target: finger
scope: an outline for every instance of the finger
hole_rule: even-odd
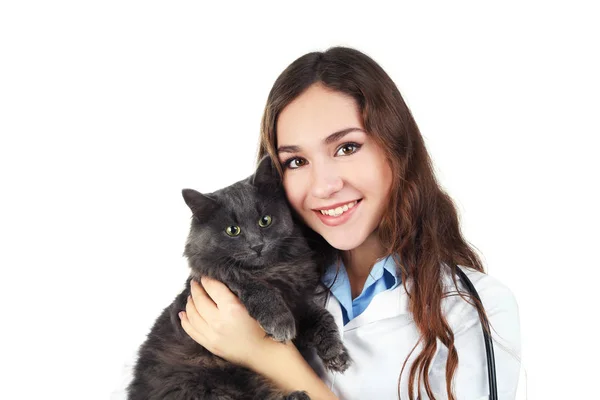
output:
[[[186,304],[186,312],[187,318],[195,330],[202,334],[206,336],[207,329],[209,329],[207,322],[204,319],[199,313],[192,297],[188,295],[188,300]]]
[[[185,332],[195,341],[201,345],[205,347],[208,342],[203,334],[194,329],[187,316],[186,312],[183,311],[178,314],[181,321],[181,325]]]
[[[205,321],[209,321],[213,320],[217,317],[218,313],[217,305],[215,303],[200,284],[192,280],[191,283],[191,296],[196,309],[198,314],[202,316]]]
[[[239,303],[239,299],[237,297],[226,285],[219,281],[206,277],[202,277],[201,281],[206,293],[207,293],[216,305],[217,309],[225,305]]]

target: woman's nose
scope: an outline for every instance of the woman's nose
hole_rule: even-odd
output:
[[[335,169],[331,168],[325,168],[321,167],[319,168],[313,168],[312,173],[312,181],[311,194],[315,197],[325,199],[342,189],[343,185],[343,181]]]

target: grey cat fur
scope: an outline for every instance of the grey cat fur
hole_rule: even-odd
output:
[[[134,378],[128,388],[128,399],[135,400],[247,399],[251,400],[310,399],[305,392],[284,393],[265,378],[246,368],[230,363],[211,353],[189,337],[181,327],[178,312],[184,310],[190,290],[190,280],[208,276],[225,283],[247,308],[249,314],[258,321],[268,335],[278,341],[292,340],[300,350],[314,348],[326,368],[342,372],[349,366],[351,360],[340,339],[334,319],[314,297],[320,286],[317,256],[311,249],[298,223],[294,221],[278,176],[269,158],[265,156],[252,176],[210,194],[203,194],[191,189],[183,189],[182,194],[193,215],[184,253],[187,258],[191,272],[184,289],[156,320],[145,342],[141,345],[134,371]],[[240,235],[231,237],[224,230],[230,225],[240,226]],[[262,228],[257,222],[266,215],[271,216],[271,224]]]

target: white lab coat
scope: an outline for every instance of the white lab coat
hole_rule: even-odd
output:
[[[344,326],[340,305],[333,295],[328,296],[326,306],[335,318],[343,341],[353,359],[353,364],[343,374],[326,371],[313,352],[308,354],[309,362],[323,380],[341,400],[398,399],[398,380],[404,361],[418,341],[418,331],[408,310],[408,296],[402,284],[394,289],[378,293],[364,312]],[[499,400],[515,400],[520,368],[520,329],[518,307],[512,292],[504,285],[491,276],[461,266],[479,293],[492,327]],[[485,347],[482,330],[476,309],[457,295],[442,299],[442,307],[448,322],[454,333],[459,362],[454,377],[454,389],[458,400],[485,400],[489,398]],[[438,346],[429,371],[430,384],[437,400],[447,399],[445,388],[445,369],[447,350],[438,339]],[[420,344],[412,354],[403,371],[400,389],[401,399],[408,399],[408,381],[411,365],[422,349]],[[446,274],[445,281],[448,291],[455,292],[451,277]],[[423,387],[420,399],[429,399]]]

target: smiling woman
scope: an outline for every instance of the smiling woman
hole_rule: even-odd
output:
[[[270,155],[282,179],[286,197],[294,214],[305,225],[313,247],[321,257],[322,283],[329,288],[325,304],[337,323],[343,342],[355,362],[343,373],[327,371],[313,354],[304,354],[306,361],[299,356],[294,344],[279,345],[268,342],[242,352],[233,352],[223,357],[241,362],[287,390],[305,390],[315,399],[415,398],[428,399],[483,399],[488,397],[488,372],[481,326],[492,325],[495,347],[498,393],[502,399],[514,399],[519,374],[520,336],[518,308],[512,292],[500,282],[485,274],[481,261],[461,234],[457,212],[452,200],[439,186],[420,131],[395,84],[377,63],[365,54],[351,48],[335,47],[323,52],[309,53],[295,60],[276,80],[269,94],[263,117],[259,158]],[[200,327],[213,337],[219,348],[226,348],[257,333],[254,326],[241,324],[227,311],[222,311],[212,324],[231,327],[216,334],[210,323]],[[462,288],[456,276],[463,271],[473,283],[481,300]]]

